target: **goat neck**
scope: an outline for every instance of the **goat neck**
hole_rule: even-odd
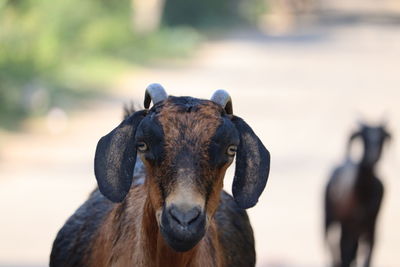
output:
[[[215,223],[213,219],[203,239],[192,249],[186,252],[176,252],[166,243],[160,232],[154,210],[149,197],[147,188],[147,182],[142,186],[133,188],[122,203],[118,204],[118,208],[114,209],[100,231],[100,238],[95,241],[95,252],[91,260],[92,266],[104,267],[109,266],[117,267],[134,266],[169,267],[175,267],[188,266],[199,267],[224,266],[219,255],[218,241],[216,242],[218,237]],[[107,251],[111,251],[110,257],[107,257]],[[134,254],[129,254],[129,251],[134,251]]]

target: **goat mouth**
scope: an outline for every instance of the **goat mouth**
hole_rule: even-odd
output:
[[[201,216],[196,222],[190,225],[184,226],[171,219],[168,219],[164,217],[160,225],[160,230],[163,237],[167,244],[173,249],[178,252],[184,252],[189,250],[193,248],[203,237],[205,233],[205,216]]]
[[[197,245],[199,241],[203,238],[205,231],[204,227],[198,231],[194,233],[191,232],[186,230],[179,231],[175,231],[167,227],[163,227],[161,224],[160,230],[161,228],[161,233],[164,239],[169,246],[173,249],[178,252],[184,252],[188,251]]]
[[[178,252],[184,252],[189,250],[193,248],[203,237],[205,233],[206,229],[206,218],[205,214],[201,209],[194,207],[188,211],[182,212],[177,208],[173,205],[170,207],[163,209],[161,216],[160,230],[163,237],[167,244],[173,249]]]

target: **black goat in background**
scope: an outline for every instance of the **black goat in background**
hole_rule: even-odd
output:
[[[335,222],[340,224],[341,228],[340,245],[340,258],[333,254],[333,266],[350,266],[355,259],[360,241],[364,241],[367,246],[367,254],[365,258],[364,266],[368,267],[370,265],[375,239],[375,230],[376,220],[382,201],[384,190],[383,185],[376,175],[375,171],[375,167],[381,156],[382,150],[385,140],[389,139],[390,135],[386,130],[384,126],[373,127],[362,123],[359,130],[352,134],[349,140],[348,147],[347,156],[344,163],[335,169],[327,185],[325,195],[325,233],[327,237],[330,228]],[[360,162],[355,162],[351,160],[349,154],[352,143],[357,138],[361,139],[364,150]],[[331,247],[339,245],[330,243]]]

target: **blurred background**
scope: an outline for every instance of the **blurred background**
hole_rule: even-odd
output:
[[[391,0],[97,0],[0,0],[0,266],[47,266],[52,243],[58,230],[66,220],[87,197],[96,184],[93,172],[93,158],[97,140],[121,122],[123,104],[132,101],[141,105],[145,87],[152,82],[162,83],[170,94],[209,98],[216,89],[223,88],[229,91],[233,100],[234,112],[245,119],[260,137],[272,155],[270,180],[258,205],[249,211],[256,238],[258,266],[278,267],[293,266],[329,266],[329,257],[323,239],[323,191],[331,169],[343,159],[348,136],[360,120],[375,123],[386,120],[393,139],[385,148],[378,172],[386,188],[386,194],[378,221],[377,242],[373,266],[399,266],[400,220],[400,102],[400,1]],[[226,189],[230,191],[234,166],[226,175]]]

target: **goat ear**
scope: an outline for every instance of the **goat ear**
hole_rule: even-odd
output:
[[[256,135],[248,124],[241,118],[233,116],[232,121],[239,133],[240,143],[237,150],[235,175],[232,188],[232,192],[235,200],[239,207],[245,209],[252,207],[258,202],[258,199],[265,187],[268,179],[270,167],[270,154],[261,141]]]
[[[129,191],[132,181],[133,172],[136,160],[136,146],[134,137],[135,137],[136,128],[146,114],[145,110],[134,113],[127,118],[118,126],[108,134],[102,137],[97,144],[95,155],[95,162],[94,166],[96,179],[101,193],[110,200],[114,202],[121,202]]]

